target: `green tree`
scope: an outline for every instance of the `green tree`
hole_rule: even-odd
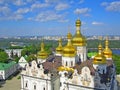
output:
[[[118,55],[113,55],[113,59],[116,67],[116,73],[119,74],[120,74],[120,56]]]
[[[38,47],[37,46],[33,44],[33,45],[28,46],[24,47],[21,53],[22,53],[22,56],[26,56],[25,55],[29,56],[31,54],[36,54],[38,50]]]
[[[27,57],[26,58],[27,61],[30,62],[33,60],[36,60],[37,59],[35,55],[33,54],[32,54]]]
[[[18,62],[20,58],[21,57],[15,57],[14,60],[17,64]]]
[[[8,60],[8,56],[6,52],[2,51],[0,51],[0,62],[6,63]]]
[[[21,46],[12,46],[8,47],[8,49],[23,49],[23,47]]]
[[[0,48],[0,52],[3,52],[5,50],[1,49]]]

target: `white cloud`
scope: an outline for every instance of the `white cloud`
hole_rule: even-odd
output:
[[[42,13],[38,14],[35,20],[38,21],[46,21],[57,20],[62,17],[62,16],[53,12],[44,12],[46,13]]]
[[[19,14],[21,13],[16,13],[11,10],[11,9],[6,6],[2,6],[4,7],[0,7],[0,20],[19,20],[23,19],[23,15]]]
[[[28,8],[20,8],[14,13],[19,14],[24,14],[29,12],[31,10]]]
[[[60,3],[56,5],[55,10],[64,10],[70,7],[69,6],[69,5],[64,3]]]
[[[60,19],[62,20],[58,20],[58,22],[62,22],[62,23],[70,21],[67,19]]]
[[[86,21],[85,23],[83,20],[82,25],[86,25]]]
[[[26,0],[26,2],[30,3],[35,1],[37,0]]]
[[[69,0],[70,4],[75,4],[76,3],[80,4],[84,3],[85,0]]]
[[[108,2],[104,2],[100,4],[103,6],[106,6],[110,4]]]
[[[24,2],[26,1],[21,0],[13,0],[14,5],[19,6],[27,4]]]
[[[86,14],[91,11],[89,8],[78,8],[73,12],[76,14]]]
[[[104,2],[100,5],[105,6],[105,9],[108,11],[120,12],[120,1],[115,1],[110,3]]]
[[[46,3],[58,3],[62,1],[63,0],[45,0]]]
[[[11,20],[19,20],[23,19],[23,15],[19,14],[15,14],[10,16],[6,19]]]
[[[11,11],[10,8],[6,7],[8,6],[2,6],[4,7],[0,7],[0,14],[5,15],[5,16],[9,15]]]
[[[24,18],[23,15],[17,14],[12,14],[14,15],[0,17],[0,20],[20,20]]]
[[[36,4],[32,4],[31,8],[32,10],[38,8],[44,8],[49,6],[49,4],[45,3],[34,3]]]
[[[55,21],[62,22],[66,22],[68,20],[64,20],[65,15],[61,14],[58,14],[52,11],[44,11],[46,12],[42,12],[38,14],[38,15],[33,18],[31,17],[32,18],[28,18],[28,20],[38,21],[42,22],[51,21]]]
[[[0,0],[0,4],[3,4],[4,2],[4,0]]]
[[[105,23],[93,21],[92,24],[93,25],[103,25]]]
[[[84,0],[80,0],[79,3],[80,4],[81,4],[85,1]]]

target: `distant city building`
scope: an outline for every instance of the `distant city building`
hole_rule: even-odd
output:
[[[99,43],[98,48],[98,52],[94,57],[90,58],[87,55],[86,39],[81,33],[81,21],[78,19],[76,22],[76,32],[74,36],[69,32],[68,31],[67,38],[67,43],[63,48],[62,43],[62,39],[59,39],[59,43],[57,48],[56,49],[55,55],[48,55],[46,51],[44,49],[44,43],[42,40],[41,46],[41,50],[37,55],[38,60],[33,60],[31,63],[27,64],[26,69],[22,71],[21,76],[21,90],[117,90],[116,72],[112,57],[112,52],[110,48],[109,47],[109,42],[107,37],[105,43],[105,47],[103,50],[101,43]]]
[[[7,49],[4,51],[8,54],[9,58],[12,58],[13,55],[15,55],[19,57],[21,57],[21,53],[22,49]]]

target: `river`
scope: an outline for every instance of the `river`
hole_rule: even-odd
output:
[[[113,54],[115,54],[120,55],[120,49],[115,50],[115,49],[112,50]]]

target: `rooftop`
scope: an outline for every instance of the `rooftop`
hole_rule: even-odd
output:
[[[0,70],[5,70],[16,64],[16,63],[17,62],[13,61],[9,63],[0,63]]]

